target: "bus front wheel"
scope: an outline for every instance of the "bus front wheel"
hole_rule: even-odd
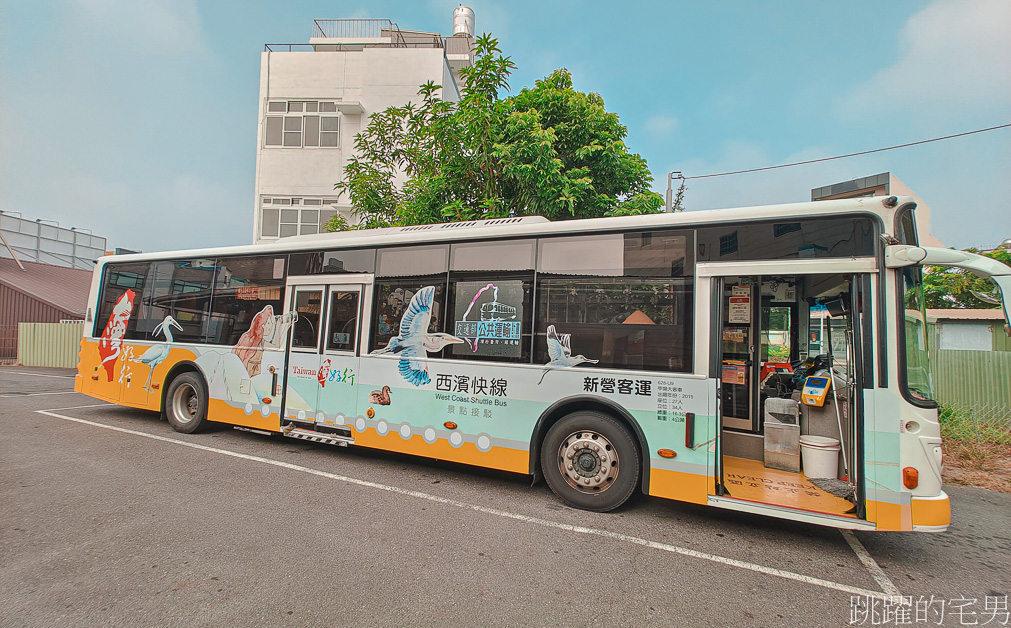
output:
[[[192,372],[187,372],[181,374],[172,381],[166,394],[166,412],[167,420],[174,430],[183,433],[193,433],[201,429],[205,422],[207,410],[207,396],[206,389],[200,376]]]
[[[640,473],[640,459],[634,438],[625,426],[606,414],[590,411],[579,411],[562,418],[549,429],[541,448],[541,468],[548,485],[559,498],[573,507],[600,512],[610,511],[622,505],[635,491]]]

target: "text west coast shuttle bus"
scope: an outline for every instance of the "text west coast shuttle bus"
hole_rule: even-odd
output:
[[[881,197],[768,207],[561,222],[532,217],[404,227],[287,238],[274,244],[102,258],[95,270],[75,390],[122,405],[161,412],[178,432],[195,432],[206,420],[318,442],[369,447],[543,477],[562,501],[599,512],[620,506],[633,492],[843,528],[894,530],[944,530],[950,521],[949,499],[941,489],[940,431],[926,355],[920,263],[952,264],[989,276],[1011,297],[1009,270],[990,258],[918,246],[912,201]]]

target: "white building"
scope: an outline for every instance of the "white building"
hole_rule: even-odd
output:
[[[913,197],[917,205],[915,212],[916,220],[920,238],[919,244],[925,246],[942,247],[946,246],[931,232],[930,207],[907,186],[903,183],[893,174],[888,172],[878,174],[818,188],[812,189],[811,194],[811,201],[896,195]]]
[[[105,255],[107,250],[107,238],[94,235],[90,229],[74,227],[64,228],[57,221],[41,219],[32,220],[23,218],[20,212],[0,211],[0,258],[9,258],[19,262],[33,262],[75,269],[92,270],[98,257]]]
[[[314,32],[308,44],[266,45],[261,57],[253,242],[262,242],[293,235],[316,233],[337,211],[350,219],[350,205],[347,197],[337,198],[333,185],[342,179],[344,166],[352,153],[355,136],[368,125],[370,114],[418,100],[418,86],[430,81],[443,86],[439,97],[453,102],[460,99],[459,69],[471,65],[475,23],[473,10],[461,5],[453,11],[453,37],[443,37],[437,33],[402,30],[390,20],[366,19],[314,20]]]

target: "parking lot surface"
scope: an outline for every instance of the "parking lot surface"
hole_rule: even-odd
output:
[[[949,487],[955,520],[947,533],[853,533],[640,496],[614,513],[589,513],[562,506],[544,485],[530,486],[529,478],[351,447],[345,449],[215,427],[194,435],[175,434],[157,414],[113,406],[73,392],[73,371],[0,366],[0,610],[3,626],[214,625],[609,626],[815,626],[872,625],[874,606],[886,594],[931,601],[918,625],[966,625],[975,613],[976,624],[1009,625],[998,607],[1011,582],[1011,497],[977,489]],[[871,598],[871,609],[853,604]]]

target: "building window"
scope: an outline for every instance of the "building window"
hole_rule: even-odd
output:
[[[290,148],[313,147],[335,148],[339,146],[339,118],[337,114],[336,102],[304,101],[268,101],[267,108],[264,145],[268,147],[286,147]],[[334,115],[323,115],[330,112]]]
[[[338,211],[332,206],[337,203],[337,198],[273,197],[263,197],[261,201],[261,237],[284,237],[320,233],[326,231],[325,226]]]

